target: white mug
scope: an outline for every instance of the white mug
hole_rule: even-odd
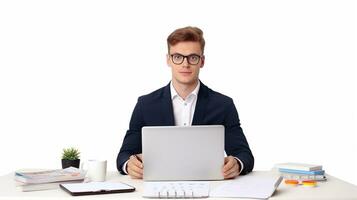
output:
[[[86,177],[90,180],[88,181],[97,181],[101,182],[106,180],[107,165],[107,161],[105,160],[87,160],[89,161],[85,162],[81,165],[81,169],[87,171]],[[86,167],[88,169],[83,169]]]

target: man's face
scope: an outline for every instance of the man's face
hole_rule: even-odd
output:
[[[199,42],[180,42],[175,45],[170,47],[169,53],[167,56],[167,64],[171,67],[172,71],[172,79],[177,82],[181,84],[190,85],[196,83],[198,79],[200,68],[202,68],[204,64],[204,57],[202,53],[201,47]]]

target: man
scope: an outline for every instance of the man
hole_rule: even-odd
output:
[[[133,178],[142,178],[144,167],[141,161],[142,146],[141,137],[141,130],[143,126],[172,126],[209,125],[225,125],[225,149],[227,156],[222,167],[222,172],[225,179],[233,178],[241,174],[246,174],[252,171],[254,164],[254,158],[252,154],[239,122],[238,114],[232,99],[214,91],[203,84],[199,79],[199,73],[204,64],[205,59],[204,54],[205,41],[203,37],[203,33],[199,28],[193,27],[186,27],[176,30],[168,36],[167,41],[168,46],[167,63],[171,68],[172,74],[172,80],[168,85],[149,94],[139,97],[131,118],[129,129],[126,134],[121,148],[117,158],[117,167],[120,173],[124,174],[128,174]]]

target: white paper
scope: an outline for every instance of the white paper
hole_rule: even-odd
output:
[[[270,197],[273,193],[280,183],[283,177],[277,176],[251,176],[240,176],[230,182],[224,183],[211,191],[210,194],[211,197],[226,197],[247,198],[251,198],[266,199]]]
[[[197,181],[159,181],[157,182],[144,182],[144,190],[143,197],[149,197],[172,198],[177,198],[192,197],[199,198],[208,197],[209,195],[209,182]]]
[[[88,183],[82,183],[64,184],[60,184],[63,186],[73,193],[80,192],[86,192],[90,191],[91,192],[100,191],[107,190],[105,191],[118,190],[126,189],[130,189],[134,188],[130,186],[119,182],[90,182]]]

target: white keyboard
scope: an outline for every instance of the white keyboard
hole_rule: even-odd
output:
[[[157,182],[144,182],[144,190],[143,197],[152,198],[207,198],[209,195],[209,184],[208,182],[198,181],[169,181],[171,182],[163,181],[159,181]]]

